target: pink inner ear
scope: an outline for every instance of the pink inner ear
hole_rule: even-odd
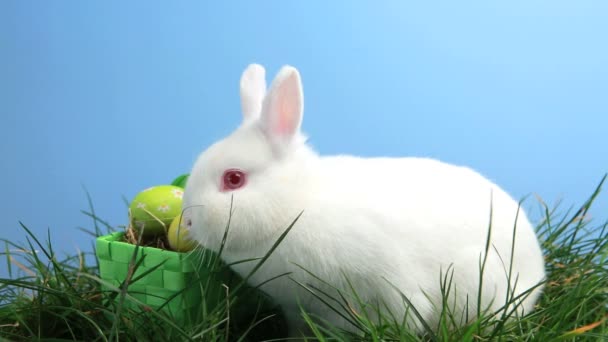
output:
[[[277,125],[276,128],[276,132],[281,135],[289,135],[293,133],[295,129],[294,124],[295,126],[294,114],[293,112],[295,108],[289,104],[289,100],[285,99],[281,99],[278,108],[279,112]]]
[[[277,138],[286,141],[291,140],[298,132],[302,114],[302,96],[298,76],[296,72],[283,71],[274,82],[263,103],[262,113],[260,118],[267,135],[273,139]]]

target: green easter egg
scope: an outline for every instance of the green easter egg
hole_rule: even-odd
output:
[[[179,252],[187,252],[192,250],[196,248],[197,244],[195,241],[191,240],[189,233],[190,232],[190,228],[187,224],[186,220],[182,216],[177,216],[171,223],[169,227],[167,238],[171,248]]]
[[[157,235],[165,233],[173,219],[181,214],[182,205],[183,189],[177,186],[171,185],[161,185],[148,188],[137,194],[130,204],[131,220],[132,227],[145,235]]]

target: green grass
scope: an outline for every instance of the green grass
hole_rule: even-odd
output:
[[[200,311],[191,322],[176,322],[162,311],[150,310],[135,310],[121,306],[124,301],[134,301],[126,285],[110,289],[102,287],[94,254],[81,253],[61,257],[53,248],[50,233],[41,240],[22,224],[26,240],[24,245],[2,239],[0,267],[8,267],[9,279],[0,279],[0,340],[19,341],[61,341],[65,340],[94,341],[245,341],[278,340],[286,334],[286,327],[280,311],[269,299],[247,285],[245,280],[235,276],[225,288],[226,294],[217,306],[208,306],[205,299]],[[430,327],[422,337],[407,330],[401,320],[387,314],[374,320],[363,311],[356,313],[348,308],[357,303],[356,291],[327,293],[308,284],[300,284],[327,305],[339,311],[360,330],[357,336],[330,327],[303,311],[302,316],[310,324],[310,340],[418,341],[605,341],[608,335],[608,222],[599,224],[588,217],[588,211],[600,192],[605,176],[589,198],[578,210],[561,213],[539,201],[544,218],[536,227],[545,255],[548,278],[544,292],[534,312],[515,320],[507,320],[500,316],[484,315],[463,325],[453,326],[457,318],[445,304],[439,327]],[[98,218],[91,203],[90,210],[84,213],[92,218],[91,238],[117,230]],[[450,269],[437,278],[447,293],[451,286]],[[214,271],[226,271],[226,266],[217,261],[214,265]],[[265,257],[254,261],[261,265],[271,253],[272,248]],[[274,248],[289,231],[291,225],[275,244]],[[409,314],[416,315],[416,309],[410,307]]]

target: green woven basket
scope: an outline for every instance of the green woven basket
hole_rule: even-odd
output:
[[[142,303],[142,305],[132,300],[125,299],[122,306],[133,309],[157,309],[161,308],[176,320],[184,321],[192,318],[201,311],[201,306],[204,298],[208,311],[222,298],[221,280],[214,275],[210,280],[211,273],[206,266],[211,259],[211,254],[201,259],[201,253],[182,253],[150,247],[137,246],[124,241],[124,232],[118,232],[96,238],[96,254],[99,261],[100,277],[115,288],[119,288],[127,278],[130,266],[139,264],[134,272],[128,287],[128,294]],[[133,258],[137,247],[137,256]],[[110,286],[104,286],[107,291]]]

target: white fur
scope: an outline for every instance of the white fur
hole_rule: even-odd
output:
[[[266,89],[265,74],[265,69],[261,66],[257,64],[251,64],[246,68],[241,77],[240,84],[241,105],[244,118],[244,120],[254,120],[258,118],[261,110],[262,102],[264,98]]]
[[[508,288],[507,275],[511,258],[512,237],[519,204],[496,185],[471,169],[424,158],[362,158],[351,156],[320,156],[307,145],[300,129],[303,112],[303,96],[299,72],[291,66],[282,67],[267,93],[261,91],[263,72],[258,65],[247,68],[243,77],[254,82],[240,82],[244,116],[243,124],[229,136],[208,148],[195,163],[184,193],[184,207],[191,211],[193,235],[203,247],[217,251],[228,220],[231,196],[234,196],[233,215],[223,257],[226,262],[262,257],[299,213],[304,212],[291,231],[266,263],[249,281],[254,285],[286,272],[293,272],[290,278],[328,290],[320,282],[293,264],[298,264],[331,284],[349,292],[344,275],[352,282],[358,295],[367,303],[384,303],[395,316],[403,315],[407,307],[395,286],[407,297],[430,325],[435,328],[441,306],[440,273],[446,274],[451,265],[453,270],[451,302],[460,313],[468,303],[469,319],[475,318],[480,264],[484,254],[492,205],[491,245],[485,268],[482,296],[482,307],[495,311],[504,306]],[[543,257],[537,238],[523,210],[519,209],[511,281],[516,295],[542,282],[545,276]],[[265,284],[262,289],[283,306],[289,320],[291,335],[302,325],[297,304],[347,330],[353,327],[329,310],[287,276]],[[249,173],[247,186],[232,192],[220,192],[221,174],[228,168],[239,168]],[[519,314],[531,312],[543,287],[539,287],[523,301]],[[242,275],[247,275],[256,262],[238,264],[234,269]],[[408,324],[419,331],[423,327],[410,312]],[[355,310],[364,309],[352,303]]]

